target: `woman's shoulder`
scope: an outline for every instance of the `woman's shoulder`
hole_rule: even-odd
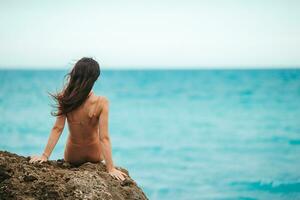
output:
[[[102,110],[108,108],[109,104],[109,99],[105,96],[101,96],[95,95],[97,99],[97,106],[99,110],[100,113],[101,111]]]
[[[95,95],[97,99],[97,100],[101,105],[106,104],[110,103],[109,102],[109,99],[105,96],[99,96]]]

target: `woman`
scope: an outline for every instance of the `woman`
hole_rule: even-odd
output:
[[[112,157],[110,139],[108,129],[108,123],[109,103],[107,98],[95,95],[92,90],[94,84],[100,74],[99,64],[91,58],[81,58],[75,65],[68,75],[68,81],[63,90],[57,94],[51,95],[57,103],[57,111],[51,114],[57,117],[44,151],[41,156],[32,156],[30,162],[32,163],[39,162],[41,163],[47,161],[59,138],[64,128],[65,122],[67,118],[69,129],[69,134],[65,148],[64,157],[65,161],[74,164],[79,165],[86,162],[101,162],[103,157],[104,157],[105,162],[108,173],[119,180],[124,180],[127,175],[114,167]]]

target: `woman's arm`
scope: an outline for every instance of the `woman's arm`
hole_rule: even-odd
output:
[[[101,109],[100,114],[100,126],[99,124],[100,141],[101,149],[104,157],[107,170],[109,174],[116,178],[120,180],[124,180],[127,175],[124,173],[120,171],[115,168],[113,163],[112,156],[111,144],[109,134],[108,126],[109,110],[109,102],[106,97],[102,97]]]
[[[51,131],[47,144],[43,153],[41,156],[32,156],[30,161],[31,163],[38,162],[42,162],[47,161],[51,154],[54,148],[57,143],[64,128],[65,123],[65,119],[66,119],[65,115],[61,115],[63,116],[58,116],[56,119],[56,121]]]

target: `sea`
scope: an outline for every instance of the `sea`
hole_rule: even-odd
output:
[[[232,199],[248,200],[265,199],[300,199],[300,69],[283,69],[219,70],[148,70],[103,70],[93,89],[96,95],[106,96],[110,100],[109,129],[111,138],[115,165],[128,169],[130,174],[151,200],[184,200],[215,199],[219,200]],[[62,88],[65,75],[69,69],[55,70],[17,70],[1,69],[0,74],[0,149],[26,156],[42,154],[55,118],[50,115],[53,102],[47,92],[57,92]],[[67,125],[50,158],[54,160],[62,158],[68,131]]]

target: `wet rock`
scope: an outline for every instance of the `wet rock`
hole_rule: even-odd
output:
[[[12,153],[0,151],[0,199],[55,199],[92,199],[115,200],[132,199],[143,200],[147,198],[143,192],[130,177],[126,178],[123,182],[113,179],[105,170],[105,165],[102,163],[86,163],[80,166],[73,166],[63,160],[51,161],[40,164],[30,164],[29,159]],[[119,168],[119,169],[128,174],[128,173],[125,169]]]

